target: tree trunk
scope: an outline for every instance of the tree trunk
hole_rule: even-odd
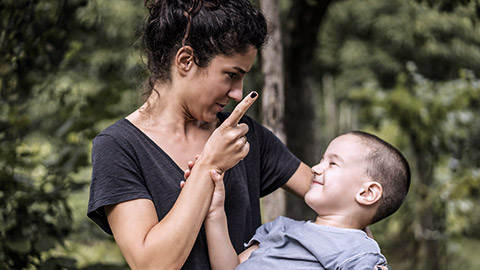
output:
[[[284,112],[284,91],[283,68],[283,49],[281,41],[281,35],[278,0],[261,0],[260,3],[261,8],[269,24],[270,38],[267,46],[263,49],[261,54],[262,58],[262,71],[264,75],[264,86],[262,92],[262,113],[263,125],[271,130],[281,140],[285,143],[286,139],[283,122]],[[278,215],[285,215],[285,203],[286,205],[285,193],[283,189],[277,189],[276,191],[262,199],[262,216],[263,222],[273,221]]]
[[[316,122],[315,97],[311,82],[312,69],[319,28],[328,7],[332,0],[317,1],[307,0],[294,0],[287,16],[284,45],[285,43],[285,49],[284,53],[285,61],[285,124],[287,143],[290,150],[298,157],[307,164],[311,166],[315,164],[319,161],[321,154],[319,144],[316,140]],[[303,201],[294,196],[287,194],[287,216],[298,219],[307,219],[314,218],[315,214]]]
[[[444,199],[431,200],[431,191],[435,189],[435,178],[434,174],[435,168],[435,164],[439,163],[438,158],[434,155],[429,154],[437,152],[432,147],[428,147],[428,143],[421,142],[419,134],[415,134],[413,130],[409,136],[415,157],[415,169],[419,183],[417,187],[419,196],[419,201],[423,203],[416,213],[414,230],[415,240],[415,251],[412,267],[428,270],[433,269],[437,270],[448,269],[447,246],[445,235],[446,233],[446,205]]]
[[[324,113],[324,117],[325,121],[324,126],[324,130],[322,130],[325,140],[325,141],[329,141],[331,139],[336,135],[338,131],[338,127],[340,124],[339,112],[336,103],[334,90],[333,77],[331,74],[324,74],[322,78],[322,82],[323,96],[322,94]]]

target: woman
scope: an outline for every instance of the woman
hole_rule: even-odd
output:
[[[133,113],[109,127],[95,138],[92,150],[93,171],[88,216],[107,232],[113,235],[130,267],[138,269],[210,269],[205,234],[202,225],[209,208],[214,187],[209,172],[213,169],[224,175],[226,194],[225,209],[229,222],[230,239],[238,253],[243,249],[243,245],[261,224],[259,198],[281,186],[302,197],[309,188],[310,168],[296,159],[271,132],[243,114],[258,96],[253,91],[229,115],[221,112],[230,100],[241,101],[243,80],[253,64],[257,51],[264,43],[266,36],[266,23],[262,14],[253,8],[248,0],[208,1],[189,0],[156,1],[150,5],[150,15],[146,21],[143,38],[151,74],[145,104]],[[200,154],[183,189],[179,186],[189,162]]]

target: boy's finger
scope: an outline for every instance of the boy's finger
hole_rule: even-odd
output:
[[[223,125],[234,127],[238,125],[238,123],[245,113],[257,98],[258,97],[258,93],[254,91],[253,91],[243,99],[235,108],[230,115],[223,123]]]
[[[194,165],[194,161],[188,161],[187,164],[189,170],[191,170],[192,169]]]
[[[184,178],[186,179],[190,176],[191,172],[190,169],[188,169],[184,171]]]
[[[211,170],[210,173],[210,175],[213,181],[216,182],[217,182],[221,181],[223,176],[221,175],[223,174],[219,174],[216,170]]]

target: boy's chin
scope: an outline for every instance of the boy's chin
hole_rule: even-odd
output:
[[[310,208],[316,212],[316,206],[317,202],[315,200],[315,195],[310,192],[310,189],[305,195],[304,200],[305,202]]]

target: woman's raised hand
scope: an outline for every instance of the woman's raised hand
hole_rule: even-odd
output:
[[[248,154],[250,146],[245,136],[248,131],[248,126],[244,123],[239,123],[240,120],[259,95],[254,90],[242,100],[235,108],[227,119],[214,131],[205,145],[203,150],[199,158],[199,162],[208,164],[220,174],[222,174],[227,170],[234,166]]]

